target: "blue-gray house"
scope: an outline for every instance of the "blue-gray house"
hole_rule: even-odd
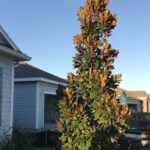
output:
[[[22,127],[32,129],[49,129],[53,130],[56,129],[56,120],[59,116],[59,114],[56,107],[57,100],[56,95],[56,91],[58,87],[59,84],[63,85],[67,84],[66,80],[63,79],[51,74],[32,66],[28,64],[24,63],[25,64],[19,64],[15,69],[15,73],[14,104],[14,126],[18,127]]]
[[[14,94],[14,69],[15,65],[21,61],[29,61],[31,58],[21,51],[12,40],[3,28],[0,25],[0,139],[5,132],[6,132],[10,134],[12,133],[13,121],[13,110]]]

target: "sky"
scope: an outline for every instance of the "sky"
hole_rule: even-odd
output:
[[[78,9],[85,3],[85,0],[17,0],[0,0],[0,23],[10,36],[19,48],[25,53],[32,57],[32,60],[28,63],[48,72],[61,77],[66,78],[68,72],[75,72],[72,66],[72,58],[76,51],[73,44],[72,40],[74,36],[80,32],[80,24],[78,20],[77,13]],[[116,60],[114,73],[120,73],[123,75],[122,80],[120,87],[121,87],[127,90],[145,90],[150,93],[150,45],[150,0],[111,0],[111,1],[108,7],[113,12],[117,13],[117,20],[118,18],[117,27],[114,29],[112,37],[109,40],[113,48],[119,49],[120,53],[118,58]]]

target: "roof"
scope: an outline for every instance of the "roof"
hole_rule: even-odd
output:
[[[127,91],[121,88],[118,88],[117,91],[117,95],[121,95],[123,93],[121,92]]]
[[[143,97],[145,98],[146,96],[146,98],[150,96],[149,94],[142,90],[140,91],[130,91],[120,88],[118,88],[117,91],[117,95],[121,95],[123,93],[129,98],[137,98],[138,101],[138,98]]]
[[[125,91],[125,92],[128,98],[129,97],[133,97],[137,98],[140,97],[148,97],[150,95],[144,91]]]
[[[21,79],[17,81],[22,81],[20,80],[24,78],[28,79],[31,78],[29,79],[33,78],[31,79],[35,78],[39,78],[38,77],[54,81],[67,84],[67,81],[66,80],[59,77],[55,75],[49,73],[33,66],[26,63],[22,64],[20,64],[16,67],[15,68],[15,79]]]
[[[28,56],[20,51],[19,49],[9,36],[6,31],[1,27],[3,26],[0,26],[0,53],[7,56],[11,57],[16,61],[26,61],[31,59],[32,58]]]

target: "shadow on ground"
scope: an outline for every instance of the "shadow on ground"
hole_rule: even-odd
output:
[[[143,141],[140,140],[128,138],[122,138],[119,142],[120,146],[119,150],[150,150],[150,141],[146,140],[141,140]]]

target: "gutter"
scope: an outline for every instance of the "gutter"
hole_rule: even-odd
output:
[[[5,54],[8,55],[10,55],[14,57],[15,61],[27,61],[31,60],[31,57],[30,57],[23,53],[16,50],[11,49],[6,47],[2,45],[0,45],[0,51]]]
[[[68,84],[65,83],[52,80],[40,77],[31,77],[29,78],[15,78],[15,80],[13,81],[18,82],[29,82],[36,81],[40,81],[48,83],[50,83],[58,85],[60,84],[65,86]]]

